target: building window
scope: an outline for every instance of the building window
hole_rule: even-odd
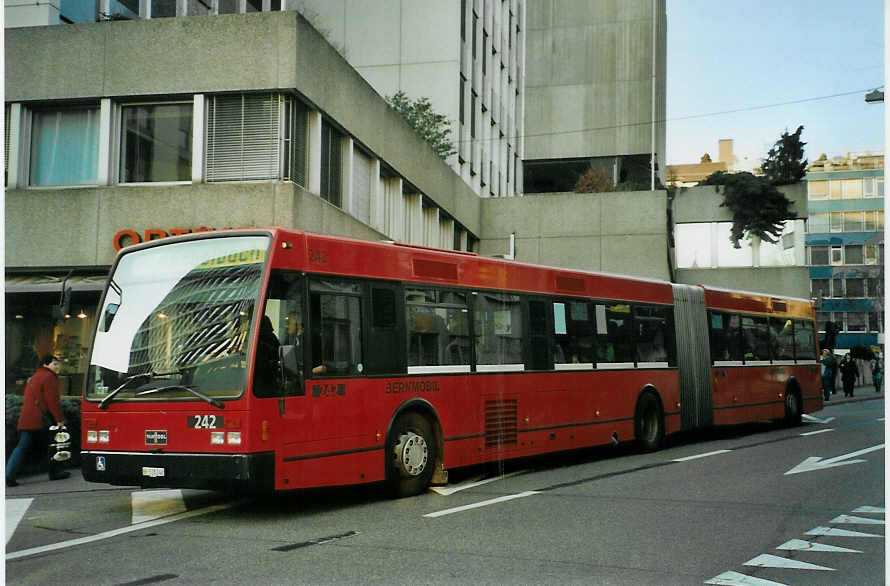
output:
[[[846,331],[851,332],[862,332],[866,331],[866,312],[847,312],[846,317]]]
[[[871,277],[866,279],[867,290],[866,292],[867,296],[875,298],[883,297],[883,279],[875,277]]]
[[[465,116],[464,112],[465,108],[465,100],[466,78],[460,73],[459,94],[459,122],[462,126],[465,121]]]
[[[176,15],[176,8],[177,0],[151,0],[150,5],[150,18],[175,17]]]
[[[208,109],[207,146],[207,181],[234,181],[274,179],[280,176],[279,148],[281,127],[280,118],[288,108],[279,94],[248,94],[240,95],[213,96]]]
[[[212,14],[212,0],[188,0],[187,9],[187,13],[189,16],[196,15],[207,15]]]
[[[288,98],[287,103],[284,126],[287,130],[283,139],[283,168],[284,172],[283,179],[292,181],[300,186],[306,186],[307,148],[307,137],[308,127],[307,120],[308,110],[301,101]]]
[[[322,198],[336,206],[341,207],[341,140],[343,135],[326,120],[322,124],[322,139],[321,144],[322,148],[321,159],[321,185],[320,194]]]
[[[839,180],[830,180],[829,183],[829,198],[834,200],[835,199],[842,199],[843,195],[843,183]]]
[[[120,171],[120,179],[123,183],[189,181],[191,177],[192,115],[193,103],[124,105],[121,113],[122,121]]]
[[[844,283],[844,279],[840,277],[836,277],[832,279],[832,289],[834,298],[843,298],[846,296],[845,292]]]
[[[868,198],[884,197],[884,183],[883,178],[877,177],[868,177],[863,179],[863,197]]]
[[[868,320],[869,332],[883,332],[883,325],[882,314],[875,312],[868,312]]]
[[[858,232],[863,230],[863,212],[844,212],[844,217],[843,232]]]
[[[239,8],[240,0],[218,0],[218,14],[235,14],[239,12]]]
[[[843,264],[843,247],[831,247],[831,265],[839,265]]]
[[[830,212],[830,232],[839,232],[843,231],[843,212]]]
[[[829,264],[829,247],[823,246],[814,246],[810,248],[810,264],[816,266],[823,266]]]
[[[831,298],[830,279],[811,279],[811,296],[814,298]]]
[[[819,233],[825,233],[829,232],[829,214],[825,213],[819,213],[815,214],[811,214],[807,220],[807,232],[812,234]]]
[[[859,177],[855,179],[843,179],[843,199],[858,199],[862,198],[862,181]]]
[[[32,117],[29,184],[35,186],[97,184],[98,131],[99,109],[95,108],[34,111]]]
[[[878,261],[877,256],[877,247],[874,245],[865,245],[865,258],[864,260],[865,264],[877,264]]]
[[[809,199],[818,200],[826,199],[828,195],[828,181],[824,180],[812,180],[807,182],[808,194]]]
[[[846,298],[865,298],[865,288],[864,279],[860,278],[848,278],[845,283],[846,287]]]
[[[863,245],[847,245],[844,252],[845,260],[844,264],[851,265],[863,264]]]

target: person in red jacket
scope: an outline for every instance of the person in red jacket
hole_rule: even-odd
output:
[[[64,418],[60,403],[58,376],[61,366],[59,358],[48,354],[40,360],[42,365],[29,379],[24,392],[23,403],[17,427],[19,434],[19,440],[7,463],[6,470],[6,486],[18,486],[17,476],[24,462],[24,458],[39,433],[44,431],[44,414],[48,413],[59,426],[64,425]],[[50,481],[70,477],[70,472],[57,470],[51,461],[49,472]]]

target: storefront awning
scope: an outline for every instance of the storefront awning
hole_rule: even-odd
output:
[[[69,276],[65,282],[65,276],[49,275],[7,276],[5,280],[5,293],[9,294],[24,293],[61,293],[63,284],[73,292],[101,292],[105,285],[107,276]]]

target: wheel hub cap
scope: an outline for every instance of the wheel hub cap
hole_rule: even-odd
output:
[[[395,446],[394,453],[395,458],[402,472],[409,476],[417,476],[421,474],[426,466],[428,455],[428,445],[423,437],[412,432],[408,432],[399,437],[399,443]]]

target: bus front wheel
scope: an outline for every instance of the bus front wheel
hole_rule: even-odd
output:
[[[388,475],[390,491],[394,497],[404,497],[418,494],[427,488],[432,477],[437,456],[435,438],[429,420],[418,413],[409,412],[399,416],[393,427],[388,445]]]
[[[664,420],[660,403],[654,394],[647,392],[642,395],[638,402],[634,420],[635,438],[639,449],[644,452],[652,452],[661,448],[665,436]]]

